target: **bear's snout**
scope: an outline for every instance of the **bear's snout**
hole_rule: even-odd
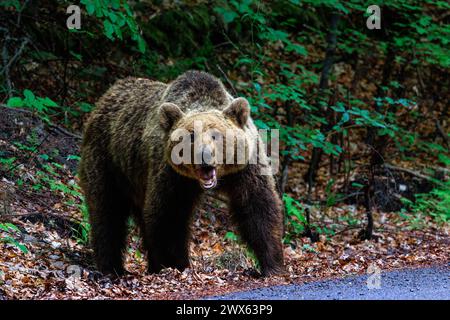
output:
[[[213,166],[215,165],[213,148],[209,145],[204,145],[200,146],[199,151],[197,155],[196,160],[198,159],[198,161],[196,161],[196,164],[200,164],[203,166]]]
[[[201,179],[206,180],[210,180],[216,177],[216,171],[215,167],[208,165],[202,165],[198,171],[199,171],[199,175]]]

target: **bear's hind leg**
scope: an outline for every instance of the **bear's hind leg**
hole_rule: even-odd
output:
[[[99,206],[97,205],[95,209],[90,211],[91,237],[91,245],[93,249],[95,261],[98,269],[105,274],[121,275],[124,273],[123,262],[123,255],[126,243],[127,217],[125,212],[129,209],[120,202],[121,198],[116,196],[109,203]],[[111,199],[112,194],[107,197]]]

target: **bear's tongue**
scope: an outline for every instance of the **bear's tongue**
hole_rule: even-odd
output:
[[[216,169],[213,167],[204,167],[199,169],[198,169],[197,173],[199,178],[199,181],[201,185],[204,189],[210,189],[216,186],[217,181],[216,174]]]

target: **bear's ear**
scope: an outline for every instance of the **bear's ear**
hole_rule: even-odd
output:
[[[168,103],[166,102],[162,104],[161,105],[159,109],[159,119],[160,125],[164,130],[169,131],[176,122],[183,117],[184,114],[178,106],[172,103]]]
[[[250,113],[250,107],[248,101],[244,98],[239,97],[233,100],[229,106],[223,110],[224,115],[230,118],[236,122],[242,128],[244,127],[248,120]]]

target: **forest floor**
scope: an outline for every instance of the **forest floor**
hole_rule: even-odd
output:
[[[145,254],[141,252],[141,241],[134,227],[130,226],[131,230],[126,258],[127,275],[117,279],[104,277],[94,270],[91,251],[79,226],[83,219],[80,194],[75,173],[77,160],[79,139],[58,129],[46,126],[25,113],[2,111],[0,122],[0,145],[3,158],[12,160],[2,166],[0,173],[0,223],[13,223],[20,231],[9,230],[10,237],[25,247],[18,246],[10,241],[0,241],[0,299],[194,299],[267,286],[306,283],[322,279],[337,278],[365,274],[377,267],[382,271],[448,264],[450,255],[449,226],[437,225],[429,219],[414,228],[399,214],[374,211],[375,230],[373,240],[360,241],[357,236],[364,220],[364,210],[355,205],[341,203],[320,212],[312,212],[313,220],[334,229],[334,235],[321,234],[318,242],[312,243],[309,238],[297,238],[284,246],[285,262],[287,271],[284,275],[262,279],[254,277],[254,263],[240,242],[226,236],[233,229],[223,202],[213,196],[207,196],[204,205],[196,214],[193,226],[191,252],[191,268],[183,272],[167,269],[156,275],[145,274]]]

